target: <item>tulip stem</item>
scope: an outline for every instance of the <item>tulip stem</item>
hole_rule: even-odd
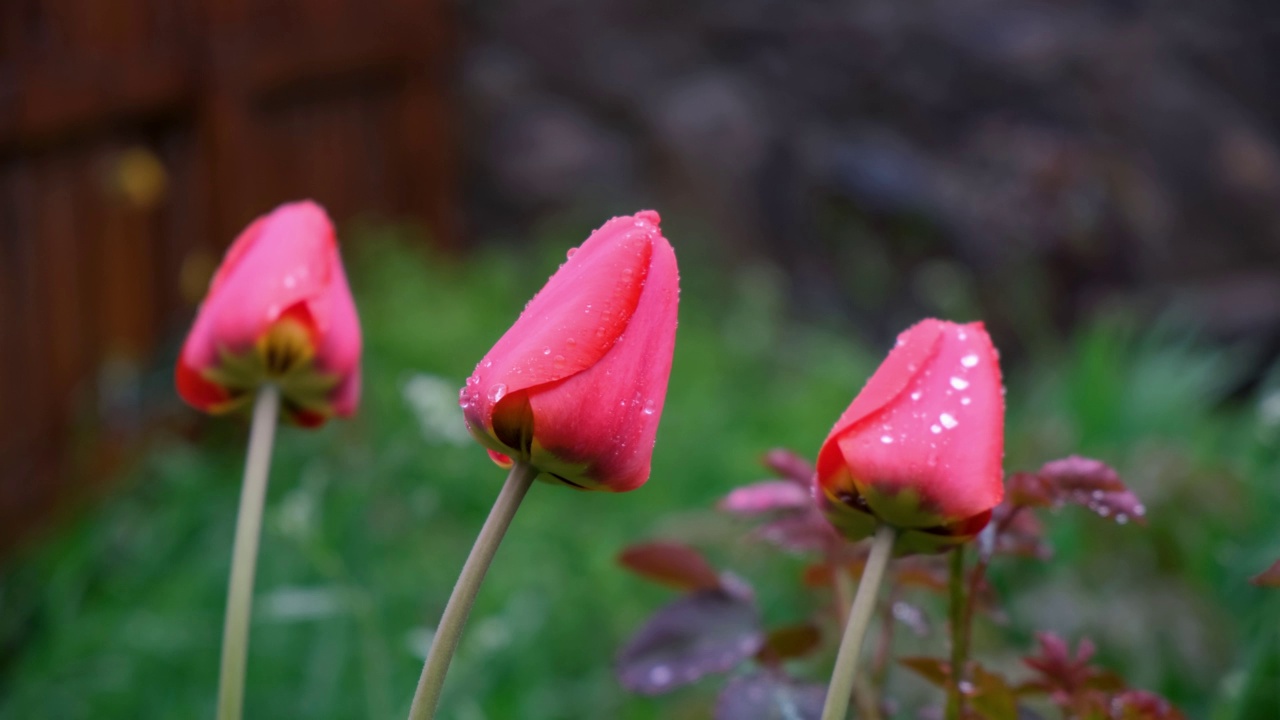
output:
[[[872,542],[872,548],[857,589],[826,696],[822,720],[844,720],[848,710],[862,644],[875,606],[876,599],[896,538],[895,530],[890,525],[882,524],[877,529]]]
[[[275,384],[267,383],[260,387],[254,405],[245,471],[238,512],[229,582],[223,637],[216,720],[238,720],[242,717],[250,619],[255,571],[271,456],[280,405],[280,390]]]
[[[466,561],[447,604],[433,639],[415,694],[409,714],[409,720],[429,720],[434,717],[440,698],[446,673],[478,591],[497,549],[517,510],[537,474],[537,470],[526,463],[516,461]]]
[[[968,637],[967,626],[968,613],[965,590],[964,562],[965,550],[964,544],[954,548],[950,564],[949,592],[950,598],[950,626],[952,638],[950,669],[950,679],[947,690],[946,720],[960,720],[964,713],[965,699],[961,689],[965,678],[965,669],[968,651],[967,642]]]

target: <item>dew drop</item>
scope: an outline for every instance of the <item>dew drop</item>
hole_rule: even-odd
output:
[[[571,347],[575,347],[578,341],[574,338],[570,337],[570,338],[566,339],[566,346]]]
[[[952,377],[950,380],[950,385],[957,390],[966,390],[969,386],[969,382],[959,377]]]
[[[494,385],[490,388],[487,396],[491,402],[496,403],[500,401],[505,395],[508,387],[503,383],[499,383]]]
[[[550,355],[551,353],[551,348],[549,347],[545,347],[543,353],[545,355]]]
[[[980,359],[974,354],[970,354],[963,357],[961,361],[962,366],[966,368],[971,368],[976,366]]]
[[[885,444],[892,444],[893,440],[892,436],[888,435],[883,435],[880,439],[881,442]]]
[[[952,429],[958,425],[958,421],[953,416],[948,413],[942,413],[939,418],[940,421],[943,426],[948,429]]]
[[[937,424],[932,424],[930,429],[932,433],[937,434],[942,431],[942,427]]]
[[[910,397],[914,401],[919,401],[921,397],[921,391],[917,391],[912,393]]]
[[[556,355],[553,359],[553,364],[556,369],[560,369],[564,367],[565,361],[565,357],[562,355]]]
[[[492,361],[487,359],[483,361],[482,365],[484,368],[488,368],[492,366]]]
[[[479,384],[480,380],[478,375],[474,374],[466,379],[466,384],[473,387]]]
[[[566,258],[572,258],[577,252],[578,248],[572,247],[567,250],[566,254]]]
[[[647,415],[652,415],[655,411],[655,403],[651,400],[646,401],[643,407],[642,412]]]
[[[968,339],[967,338],[967,334],[965,331],[961,330],[962,331],[959,331],[957,336],[959,340],[963,341]]]

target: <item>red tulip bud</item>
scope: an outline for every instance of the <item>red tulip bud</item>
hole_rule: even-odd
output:
[[[816,474],[819,498],[830,521],[852,540],[870,535],[878,522],[886,523],[900,529],[899,552],[934,551],[969,540],[984,527],[1003,494],[1002,473],[1004,399],[997,354],[981,322],[962,325],[927,318],[900,335],[896,345],[833,428],[819,452]]]
[[[176,372],[177,389],[184,400],[196,408],[216,414],[247,407],[261,384],[271,381],[280,387],[284,417],[301,426],[319,426],[331,415],[349,416],[355,411],[360,391],[361,337],[359,323],[338,252],[333,226],[322,208],[309,200],[284,205],[254,221],[234,242],[214,276],[181,353]]]
[[[649,476],[651,455],[671,367],[677,321],[678,273],[674,251],[660,232],[658,213],[647,211],[610,220],[578,247],[527,306],[515,323],[480,362],[459,395],[469,430],[500,464],[509,464],[513,458],[529,463],[544,475],[578,488],[626,491],[641,486]]]

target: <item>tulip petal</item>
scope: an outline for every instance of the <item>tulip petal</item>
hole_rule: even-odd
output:
[[[908,330],[838,423],[820,451],[817,475],[828,492],[851,491],[834,485],[852,482],[853,490],[880,520],[901,527],[954,536],[956,524],[982,515],[998,504],[1003,494],[1002,469],[1004,403],[997,355],[981,323],[958,325],[927,320]]]
[[[547,453],[534,459],[535,464],[567,463],[571,468],[587,462],[586,470],[566,478],[574,482],[621,492],[636,488],[648,479],[651,454],[664,402],[674,347],[679,289],[676,261],[672,247],[659,234],[652,242],[652,263],[636,309],[625,329],[625,338],[588,370],[562,381],[551,391],[530,392],[538,445]]]
[[[592,234],[569,258],[530,302],[510,329],[503,335],[477,367],[468,384],[471,394],[467,408],[469,422],[493,430],[489,422],[494,406],[505,395],[541,385],[561,381],[597,364],[617,342],[634,314],[649,272],[654,236],[661,237],[654,218],[639,216],[614,218]]]

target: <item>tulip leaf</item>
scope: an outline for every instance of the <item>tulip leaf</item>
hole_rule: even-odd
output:
[[[822,714],[826,689],[822,684],[802,683],[775,671],[761,671],[738,677],[730,681],[721,692],[715,710],[715,720],[817,720]]]
[[[616,673],[620,683],[630,691],[648,695],[661,694],[694,682],[709,674],[727,672],[754,655],[765,641],[755,601],[744,590],[726,587],[692,592],[664,606],[633,636],[619,654],[616,665]]]
[[[702,590],[718,588],[721,584],[718,574],[706,559],[695,549],[679,543],[669,542],[653,542],[628,546],[620,555],[617,561],[624,567],[647,579],[682,590]]]

